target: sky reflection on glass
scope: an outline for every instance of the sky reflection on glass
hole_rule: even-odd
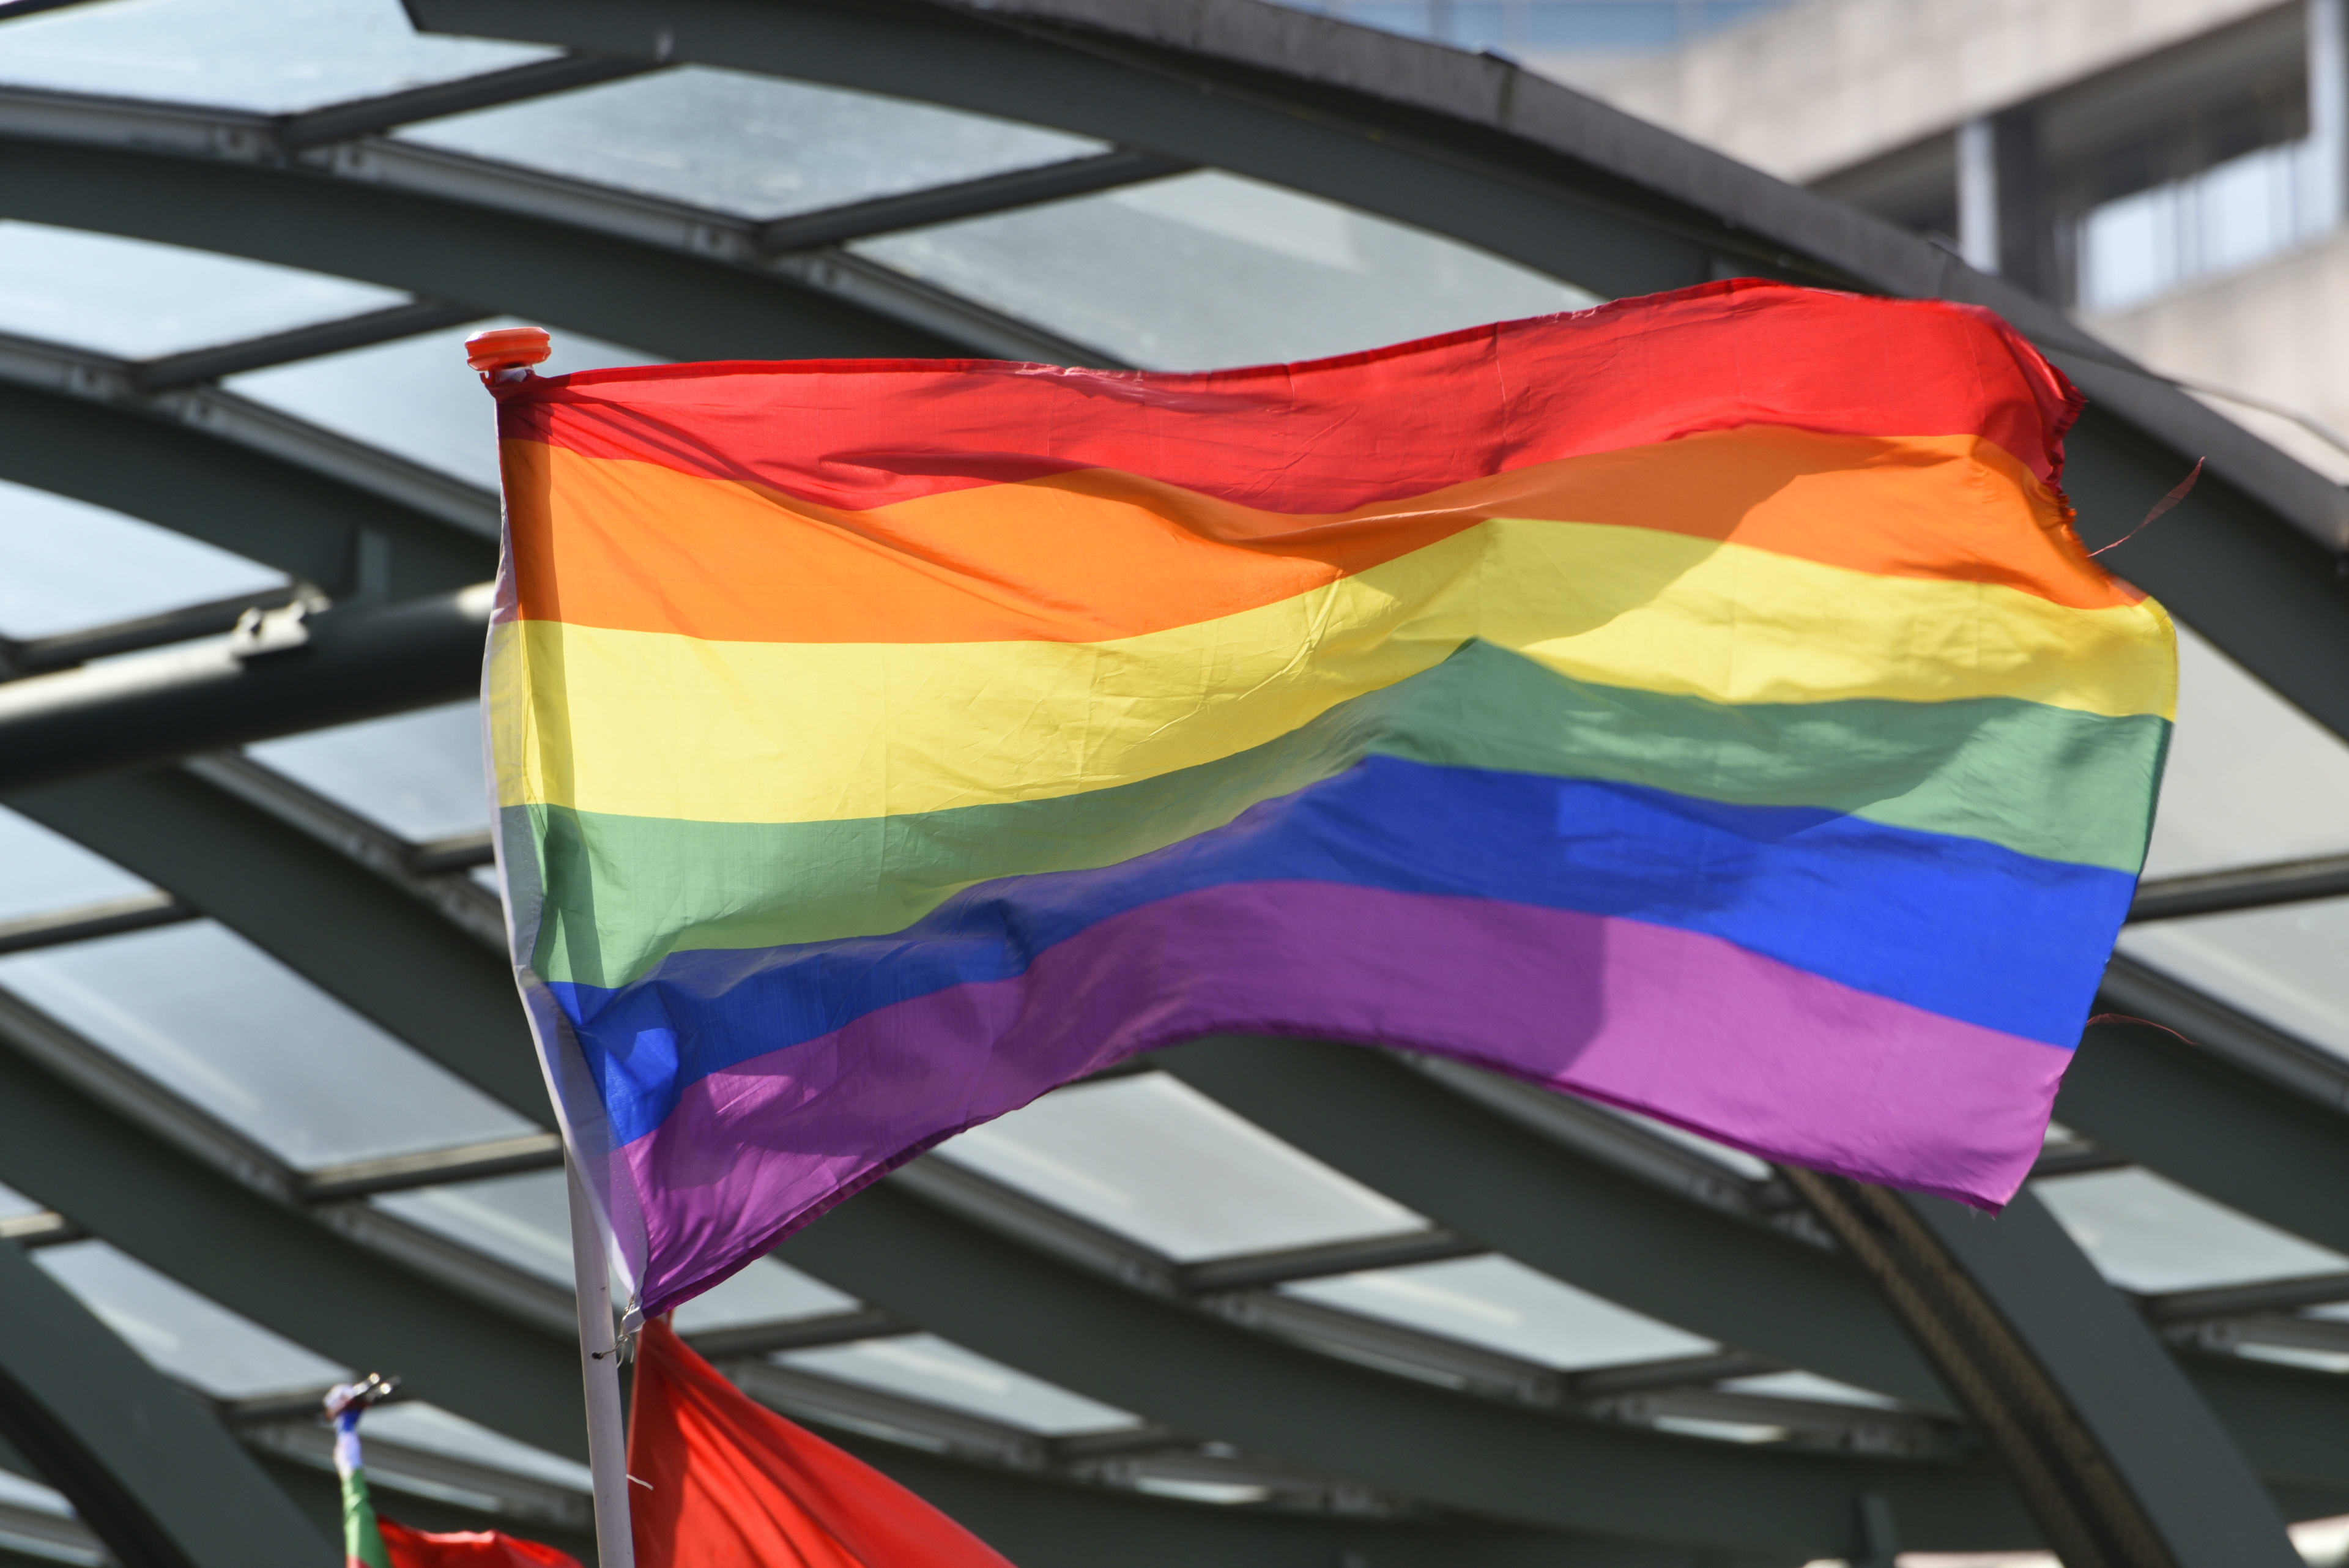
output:
[[[2349,850],[2349,746],[2315,723],[2189,628],[2180,626],[2178,711],[2145,876],[2158,877]]]
[[[513,1137],[531,1130],[529,1125],[221,926],[205,921],[0,958],[0,984],[298,1168]]]
[[[2349,1259],[2295,1237],[2142,1168],[2129,1168],[2033,1181],[2031,1188],[2108,1280],[2125,1290],[2157,1293],[2245,1283],[2256,1281],[2349,1271]]]
[[[2331,899],[2185,919],[2151,922],[2125,929],[2118,945],[2121,952],[2161,968],[2189,984],[2323,1049],[2349,1059],[2349,899]]]
[[[471,701],[306,733],[251,747],[248,754],[310,788],[414,842],[488,830],[490,812],[484,780],[478,702]]]
[[[118,358],[145,359],[275,332],[404,303],[401,292],[336,277],[173,245],[15,221],[0,221],[0,331],[96,351]]]
[[[721,69],[689,67],[412,126],[399,132],[400,139],[755,219],[770,218],[944,184],[1103,151],[1104,143],[981,116],[863,93]]]
[[[98,1240],[38,1249],[33,1260],[158,1369],[217,1398],[238,1398],[324,1387],[351,1376],[349,1369],[243,1317]]]
[[[1622,1307],[1504,1257],[1487,1256],[1295,1282],[1281,1287],[1283,1293],[1480,1345],[1524,1359],[1567,1370],[1706,1354],[1719,1348],[1715,1343]]]
[[[1151,1073],[1068,1087],[949,1140],[938,1149],[942,1156],[1181,1261],[1410,1231],[1425,1223],[1405,1208],[1319,1163],[1168,1075]]]
[[[282,113],[400,90],[551,57],[554,50],[483,40],[419,36],[397,0],[114,0],[14,19],[0,15],[0,83]]]
[[[565,1178],[552,1169],[380,1195],[369,1201],[386,1213],[567,1290],[574,1284]],[[853,1311],[858,1301],[774,1260],[763,1259],[678,1308],[674,1322],[679,1332],[687,1334]]]
[[[96,854],[12,811],[0,810],[0,920],[8,920],[86,904],[136,895],[150,890],[144,882]]]
[[[498,318],[229,378],[228,389],[339,433],[382,448],[493,491],[500,483],[493,402],[466,363],[463,340],[479,330],[525,325],[515,317]],[[654,356],[568,331],[552,331],[552,355],[537,370],[549,376],[582,369],[666,362]]]
[[[905,272],[1148,369],[1198,369],[1294,360],[1350,352],[1501,319],[1584,308],[1597,296],[1458,243],[1244,177],[1208,171],[1107,193],[862,242],[854,248]]]
[[[194,539],[105,508],[0,480],[0,635],[25,639],[96,627],[208,600],[265,591],[286,581],[282,573]]]
[[[780,1354],[772,1358],[776,1363],[956,1409],[1044,1436],[1133,1428],[1141,1424],[1138,1417],[1034,1377],[926,1333]]]

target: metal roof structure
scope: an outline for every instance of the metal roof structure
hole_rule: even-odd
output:
[[[2116,541],[2201,457],[2192,496],[2109,557],[2185,623],[2185,701],[2147,879],[2091,1025],[2032,1189],[1998,1221],[1766,1164],[1657,1125],[1441,1063],[1319,1043],[1202,1040],[1060,1092],[912,1164],[680,1314],[679,1329],[748,1390],[930,1495],[1026,1568],[1177,1564],[1770,1565],[2053,1544],[2073,1566],[2292,1562],[2273,1521],[2349,1514],[2349,497],[2013,290],[1923,241],[1646,127],[1511,64],[1239,0],[111,0],[0,12],[0,1560],[253,1568],[327,1561],[335,1495],[316,1396],[352,1370],[400,1374],[408,1398],[369,1417],[370,1466],[398,1517],[536,1533],[592,1562],[560,1149],[502,949],[472,702],[498,526],[488,410],[454,345],[471,327],[523,317],[554,329],[557,369],[665,358],[932,355],[1172,368],[1297,358],[1733,275],[1991,305],[2031,336],[2090,394],[2066,479],[2091,544]]]

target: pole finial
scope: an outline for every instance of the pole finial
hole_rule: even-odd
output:
[[[543,362],[552,351],[547,332],[538,327],[523,327],[490,329],[473,334],[465,340],[469,366],[482,374],[485,381],[499,382],[522,379],[530,374],[528,367]]]

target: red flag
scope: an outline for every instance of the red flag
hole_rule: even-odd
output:
[[[1012,1568],[1006,1560],[926,1502],[861,1462],[745,1397],[678,1338],[664,1320],[647,1324],[638,1341],[628,1454],[637,1568]]]
[[[574,1558],[551,1546],[494,1532],[426,1532],[379,1517],[377,1522],[392,1568],[582,1568]]]

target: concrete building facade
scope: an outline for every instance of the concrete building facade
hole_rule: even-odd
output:
[[[1616,105],[1792,182],[1819,188],[1945,243],[1952,252],[2065,306],[2109,344],[2331,476],[2349,481],[2349,379],[2336,370],[2349,347],[2349,234],[2343,226],[2349,70],[2340,0],[1801,0],[1661,51],[1635,57],[1547,56],[1539,64]]]

